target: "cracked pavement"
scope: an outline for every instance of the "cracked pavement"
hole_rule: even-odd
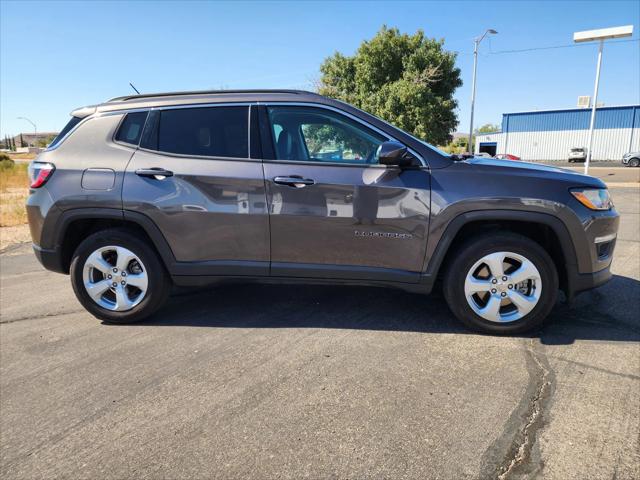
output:
[[[1,478],[354,478],[371,477],[463,479],[467,478],[640,479],[640,194],[640,188],[612,188],[612,195],[622,218],[613,269],[615,278],[602,288],[579,296],[572,308],[558,303],[543,331],[528,337],[499,338],[468,333],[453,319],[440,295],[425,297],[397,291],[368,288],[236,285],[174,296],[163,311],[149,322],[127,326],[104,326],[79,307],[67,277],[42,270],[26,244],[0,255],[0,466]]]

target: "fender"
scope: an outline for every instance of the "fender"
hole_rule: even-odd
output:
[[[41,242],[43,246],[51,246],[58,249],[63,245],[66,232],[70,224],[74,221],[82,219],[94,219],[123,220],[122,210],[110,208],[77,208],[79,209],[59,210],[59,214],[54,217],[50,216],[51,221],[48,221],[43,227],[42,238],[49,240]]]
[[[45,226],[47,237],[53,239],[54,250],[60,252],[69,226],[72,222],[83,219],[100,220],[100,219],[124,222],[131,222],[142,228],[151,240],[167,269],[171,272],[176,263],[172,250],[164,237],[156,225],[146,216],[140,213],[117,209],[107,208],[79,208],[62,211],[55,221]]]
[[[466,212],[458,215],[448,224],[435,249],[434,253],[428,261],[423,275],[434,282],[447,252],[457,234],[464,225],[477,221],[493,221],[508,220],[542,224],[551,228],[558,238],[568,269],[577,269],[577,263],[576,248],[568,230],[563,222],[554,215],[536,212],[513,210],[481,210]]]

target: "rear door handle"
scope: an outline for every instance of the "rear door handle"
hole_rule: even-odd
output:
[[[315,183],[313,179],[306,179],[299,176],[278,176],[273,179],[274,183],[278,184],[283,185],[291,186],[297,188],[303,188],[307,186],[312,185]]]
[[[165,178],[173,176],[173,172],[165,169],[156,167],[150,168],[144,168],[135,170],[136,175],[143,177],[156,179],[157,180],[164,180]]]

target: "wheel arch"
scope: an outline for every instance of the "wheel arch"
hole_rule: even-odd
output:
[[[151,219],[141,213],[105,208],[83,208],[64,211],[56,223],[55,234],[55,244],[60,250],[60,266],[63,273],[69,273],[70,266],[73,253],[82,240],[92,233],[109,228],[123,227],[134,231],[152,246],[158,254],[166,269],[170,272],[175,262],[175,258],[171,249],[165,238]]]
[[[561,289],[567,292],[570,288],[569,284],[572,270],[577,268],[577,259],[574,245],[568,230],[561,220],[549,214],[534,212],[526,212],[514,210],[484,210],[463,213],[454,218],[447,226],[426,266],[425,275],[435,280],[445,271],[457,249],[466,239],[474,235],[490,231],[509,231],[522,234],[537,242],[549,253],[553,260],[559,275]]]

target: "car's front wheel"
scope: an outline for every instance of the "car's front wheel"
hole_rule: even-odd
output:
[[[636,167],[640,166],[640,159],[638,158],[630,158],[627,164],[630,167]]]
[[[130,323],[144,319],[159,309],[168,296],[170,288],[170,280],[155,251],[135,235],[124,229],[110,229],[95,233],[84,240],[77,248],[73,255],[70,272],[73,289],[80,303],[91,313],[98,318],[110,323]]]
[[[556,302],[558,286],[558,275],[553,261],[545,250],[537,243],[524,236],[507,232],[498,232],[472,238],[458,250],[445,275],[444,288],[445,297],[452,312],[468,327],[485,333],[510,334],[520,333],[540,326]]]

